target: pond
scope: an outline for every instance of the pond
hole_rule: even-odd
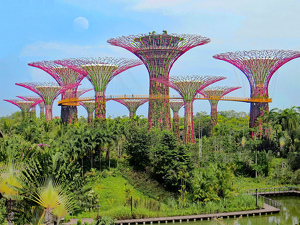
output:
[[[186,224],[193,225],[215,225],[219,224],[226,225],[294,225],[299,223],[300,217],[300,197],[292,196],[279,196],[277,197],[272,197],[273,200],[280,202],[283,206],[282,211],[279,213],[269,215],[250,217],[244,217],[238,220],[233,218],[227,219],[220,221],[203,221],[191,222],[187,223],[185,222],[181,225],[188,225]]]

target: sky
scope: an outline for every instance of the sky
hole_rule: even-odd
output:
[[[300,0],[158,0],[5,0],[0,0],[0,99],[15,99],[18,95],[31,96],[35,94],[31,91],[15,85],[16,82],[32,82],[55,81],[51,76],[39,69],[26,65],[30,62],[81,57],[123,57],[137,59],[135,55],[124,49],[107,44],[107,40],[114,37],[145,33],[155,31],[160,34],[165,29],[169,33],[201,35],[210,38],[211,42],[205,45],[196,47],[183,54],[174,64],[169,76],[188,75],[201,75],[226,76],[227,79],[219,82],[214,86],[241,86],[242,88],[227,95],[238,97],[250,97],[249,84],[244,74],[231,64],[211,57],[219,53],[247,50],[279,49],[286,50],[300,50]],[[269,88],[269,93],[273,101],[269,107],[282,109],[300,105],[299,91],[300,77],[300,59],[294,59],[281,67],[272,77]],[[114,78],[108,85],[106,94],[149,94],[149,76],[145,66],[141,65],[123,72]],[[221,101],[218,106],[218,110],[231,110],[249,112],[250,103]],[[128,111],[123,105],[110,100],[107,104],[107,116],[114,117],[128,115]],[[10,103],[0,100],[0,117],[8,115],[20,109]],[[210,106],[207,100],[194,101],[194,114],[203,110],[210,114]],[[138,109],[137,114],[147,117],[148,105],[145,104]],[[53,108],[54,116],[60,116],[60,108],[55,101]],[[92,88],[90,82],[84,78],[80,88]],[[83,107],[79,107],[79,114],[86,117],[87,113]],[[89,92],[83,96],[93,96],[94,92]],[[172,95],[177,93],[171,89]],[[183,115],[182,108],[179,115]]]

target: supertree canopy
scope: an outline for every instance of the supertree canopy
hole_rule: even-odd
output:
[[[222,97],[233,91],[238,89],[242,87],[220,87],[216,86],[214,87],[208,87],[202,90],[200,93],[201,94],[206,97],[212,99],[209,99],[209,100],[211,107],[211,124],[210,128],[211,134],[214,127],[217,123],[217,106],[220,99]]]
[[[170,107],[173,111],[173,122],[172,127],[173,131],[176,135],[178,139],[180,138],[179,121],[179,112],[180,108],[184,105],[184,101],[182,100],[178,100],[172,99],[174,100],[170,100]]]
[[[187,51],[195,47],[209,43],[210,39],[199,35],[177,34],[168,34],[165,30],[162,34],[154,33],[124,36],[109,39],[107,43],[124,48],[136,55],[140,59],[143,61],[149,73],[150,79],[149,95],[160,95],[164,96],[169,95],[169,89],[165,84],[158,83],[154,80],[150,80],[153,78],[158,78],[162,76],[168,79],[171,68],[176,60]],[[149,99],[149,111],[148,115],[149,129],[153,126],[163,129],[170,129],[170,107],[168,98],[162,99]]]
[[[36,82],[38,83],[31,82],[33,83],[27,82],[23,82],[25,83],[16,83],[16,85],[21,86],[27,88],[32,91],[39,95],[44,101],[46,110],[45,118],[45,122],[46,121],[52,120],[52,107],[54,99],[60,94],[66,91],[67,90],[72,88],[77,85],[78,87],[78,84],[71,84],[63,86],[58,86],[54,83],[50,82],[42,83]]]
[[[193,117],[193,103],[194,99],[198,92],[205,88],[209,85],[218,81],[225,79],[227,77],[217,76],[199,76],[195,75],[193,76],[183,76],[171,77],[167,79],[163,77],[159,78],[153,78],[153,79],[166,85],[176,90],[182,97],[184,102],[185,112],[185,124],[184,128],[185,134],[185,142],[194,142]]]
[[[83,101],[85,102],[80,102],[80,105],[84,107],[87,111],[88,115],[88,122],[89,124],[92,123],[93,115],[93,113],[95,109],[95,101]]]
[[[257,98],[255,99],[265,98],[269,98],[268,88],[270,79],[275,72],[283,65],[287,62],[293,59],[300,57],[300,51],[284,50],[254,50],[250,51],[245,51],[231,52],[218,54],[213,56],[214,58],[226,61],[232,64],[241,70],[246,76],[250,84],[251,94],[251,98]],[[268,103],[255,102],[251,103],[250,114],[250,122],[249,126],[254,128],[257,117],[263,114],[263,111],[268,111]]]
[[[15,105],[21,109],[23,118],[28,117],[29,111],[30,108],[34,105],[39,104],[33,101],[21,101],[17,99],[5,99],[3,100],[11,103]]]
[[[39,61],[41,62],[36,62],[28,63],[29,66],[32,66],[41,69],[46,72],[54,78],[58,84],[58,85],[63,86],[67,85],[78,84],[83,80],[86,75],[70,68],[63,66],[59,64],[55,63],[55,61]],[[61,116],[62,122],[66,123],[66,122],[74,120],[76,121],[77,119],[77,106],[73,106],[63,105],[61,107]],[[77,91],[78,85],[77,85],[63,93],[62,94],[62,99],[71,98],[76,98]]]
[[[114,100],[120,103],[125,106],[129,110],[129,114],[130,118],[134,117],[136,114],[136,110],[137,112],[138,107],[142,105],[148,101],[148,99],[116,99]]]
[[[116,58],[108,57],[102,58],[83,58],[75,59],[57,60],[56,62],[64,66],[66,66],[79,72],[80,73],[84,74],[94,87],[95,93],[96,108],[95,109],[95,119],[105,119],[106,115],[105,92],[108,84],[115,76],[124,71],[128,69],[143,64],[140,60],[127,59],[123,58]]]
[[[44,102],[42,98],[38,96],[17,96],[17,97],[22,99],[26,101],[32,101],[36,103],[37,104],[34,104],[31,108],[31,113],[33,117],[36,117],[36,105],[38,104],[40,107],[40,117],[41,119],[44,115]]]

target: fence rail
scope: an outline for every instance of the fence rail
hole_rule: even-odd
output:
[[[274,207],[279,209],[282,210],[282,204],[276,201],[266,197],[258,194],[258,197],[263,199],[263,202]]]
[[[300,188],[298,187],[292,186],[289,186],[285,187],[275,187],[265,188],[249,189],[244,189],[244,192],[247,194],[255,194],[257,189],[257,193],[261,194],[266,193],[276,193],[292,191],[300,191]]]

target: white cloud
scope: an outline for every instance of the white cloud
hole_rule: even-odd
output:
[[[127,1],[131,6],[128,7],[133,11],[154,12],[166,15],[176,16],[182,24],[184,24],[188,27],[194,27],[198,24],[212,24],[213,17],[216,21],[220,21],[224,16],[235,17],[239,20],[241,26],[236,26],[236,30],[234,33],[238,41],[241,38],[251,38],[255,37],[260,38],[300,38],[300,29],[297,28],[300,26],[300,16],[299,12],[300,8],[300,1],[296,0],[289,0],[285,1],[279,0],[213,0],[162,0],[145,0],[143,1]]]

